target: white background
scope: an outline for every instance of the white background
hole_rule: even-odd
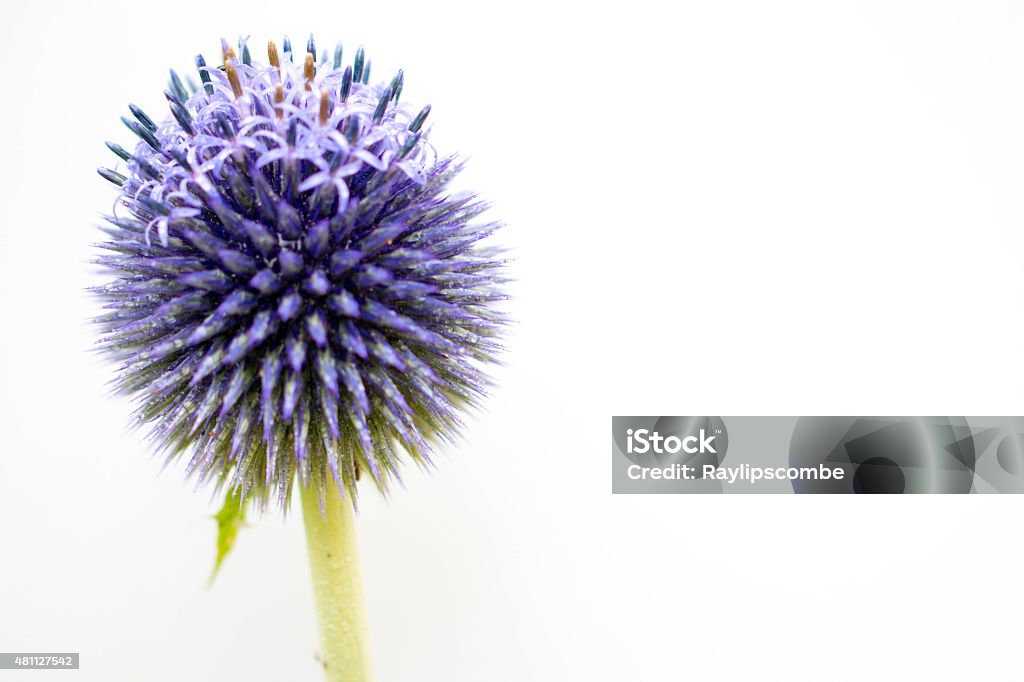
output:
[[[133,101],[161,117],[167,66],[187,70],[198,50],[215,59],[220,35],[251,34],[255,48],[288,31],[300,50],[311,27],[322,47],[344,40],[348,60],[361,41],[381,79],[404,67],[407,103],[433,103],[434,143],[473,156],[463,183],[493,199],[516,257],[513,313],[518,321],[493,398],[432,475],[413,473],[389,501],[365,494],[359,529],[377,671],[380,681],[494,682],[532,680],[1020,680],[1022,501],[1016,496],[881,498],[611,496],[608,432],[611,414],[1020,414],[1024,411],[1024,261],[1024,5],[1012,2],[534,2],[176,2],[16,2],[0,8],[0,136],[0,651],[81,651],[78,673],[0,672],[0,680],[317,680],[316,633],[300,515],[255,519],[211,590],[205,586],[213,555],[215,504],[148,455],[138,435],[125,433],[130,403],[104,394],[112,369],[90,354],[94,305],[81,291],[94,277],[84,263],[115,193],[92,169],[115,162],[102,141],[133,141],[118,119]]]

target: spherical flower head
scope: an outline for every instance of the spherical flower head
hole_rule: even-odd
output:
[[[286,37],[281,52],[270,42],[267,66],[255,62],[243,40],[236,51],[223,41],[223,66],[209,66],[197,56],[199,83],[186,85],[173,71],[167,97],[171,115],[159,124],[133,105],[124,122],[140,139],[133,152],[108,143],[127,169],[99,171],[121,189],[98,263],[114,280],[95,289],[103,301],[101,351],[121,363],[114,387],[137,400],[136,418],[170,459],[184,456],[195,479],[230,488],[265,505],[270,499],[286,505],[297,474],[303,486],[337,485],[352,495],[362,471],[383,491],[405,458],[428,464],[433,440],[452,440],[460,426],[460,413],[485,394],[485,365],[494,361],[504,317],[499,310],[503,264],[499,250],[480,243],[499,226],[478,218],[487,206],[474,196],[452,195],[448,184],[460,168],[453,157],[440,157],[427,142],[423,125],[430,107],[417,112],[401,105],[402,71],[389,82],[371,85],[363,49],[343,68],[341,46],[317,59],[312,36],[304,53],[294,54]]]

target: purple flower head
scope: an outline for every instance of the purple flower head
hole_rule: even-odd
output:
[[[362,471],[382,490],[398,475],[402,456],[427,464],[432,439],[451,440],[460,425],[460,410],[475,404],[487,386],[483,365],[494,361],[504,317],[497,309],[503,268],[499,250],[479,243],[499,226],[477,220],[487,205],[473,196],[451,195],[448,185],[461,166],[451,157],[439,157],[427,142],[423,126],[429,107],[416,112],[401,105],[402,71],[387,83],[370,84],[370,65],[360,47],[352,65],[343,67],[341,46],[317,59],[312,36],[304,53],[294,55],[286,37],[281,54],[271,41],[268,66],[253,61],[243,40],[237,52],[223,41],[223,66],[209,66],[198,56],[199,85],[185,85],[173,71],[166,95],[171,115],[159,124],[133,105],[123,123],[141,139],[132,151],[107,143],[126,168],[98,172],[121,189],[98,263],[114,279],[95,290],[104,302],[102,351],[120,363],[115,389],[136,398],[136,418],[170,459],[185,455],[196,479],[237,490],[265,505],[272,498],[286,505],[296,473],[304,486],[338,485],[352,494]]]

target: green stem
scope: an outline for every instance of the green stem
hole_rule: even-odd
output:
[[[300,487],[321,643],[322,659],[328,682],[369,682],[373,678],[355,532],[355,516],[351,502],[343,498],[335,486],[327,484],[325,509],[322,515],[316,490],[311,486],[307,488]]]

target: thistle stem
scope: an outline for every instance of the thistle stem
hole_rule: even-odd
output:
[[[321,640],[322,659],[327,682],[368,682],[373,679],[364,603],[357,551],[354,510],[350,501],[343,498],[335,486],[327,484],[325,495],[325,509],[322,515],[317,492],[312,486],[300,487],[315,600]]]

